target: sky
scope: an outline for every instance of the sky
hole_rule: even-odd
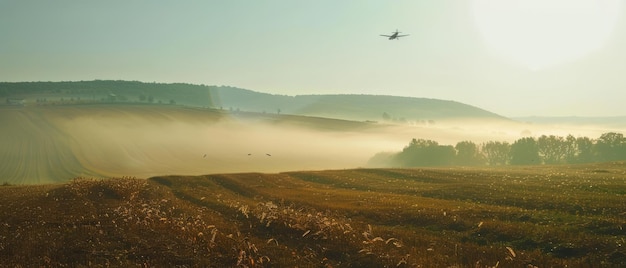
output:
[[[233,86],[266,93],[290,95],[317,94],[368,94],[418,97],[451,100],[468,104],[505,116],[625,116],[626,82],[622,74],[626,67],[626,4],[618,0],[367,0],[327,0],[305,1],[280,0],[178,1],[144,0],[73,1],[67,0],[0,0],[0,81],[58,81],[117,80]],[[382,36],[396,30],[409,35],[398,40],[390,40]]]

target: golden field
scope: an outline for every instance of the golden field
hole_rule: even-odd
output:
[[[127,178],[93,179],[78,178],[63,184],[0,187],[0,216],[3,220],[0,232],[0,267],[332,267],[621,267],[626,264],[626,214],[626,163],[618,162],[590,165],[489,168],[357,169],[268,173],[239,173],[193,176],[157,176],[146,179]]]

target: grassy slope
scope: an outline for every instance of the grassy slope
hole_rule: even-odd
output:
[[[75,106],[57,106],[16,108],[8,107],[0,108],[0,122],[3,126],[3,130],[0,134],[0,158],[4,164],[0,168],[0,173],[9,183],[18,184],[31,184],[59,182],[81,175],[85,176],[104,175],[107,171],[98,170],[92,163],[101,163],[107,161],[107,157],[114,158],[95,149],[100,147],[111,148],[120,147],[122,143],[114,138],[106,139],[120,134],[109,125],[119,129],[132,129],[140,125],[138,121],[157,126],[163,123],[172,122],[170,118],[183,117],[188,121],[199,121],[200,114],[206,116],[201,120],[214,121],[209,112],[194,112],[190,109],[162,108],[158,106],[108,105],[77,105]],[[103,131],[108,128],[110,132],[93,133],[88,131],[96,127]],[[87,153],[90,149],[92,154]],[[112,167],[109,171],[114,171]]]
[[[70,147],[70,140],[62,128],[54,124],[54,120],[50,120],[55,116],[43,111],[33,112],[26,112],[19,108],[1,108],[0,113],[0,123],[3,127],[0,133],[0,158],[4,164],[0,166],[0,173],[5,178],[10,178],[9,183],[19,183],[24,178],[28,178],[30,184],[43,183],[50,183],[49,178],[65,178],[79,174],[81,167],[77,164],[77,160]]]
[[[147,179],[78,180],[60,185],[0,187],[0,217],[3,221],[0,231],[0,266],[57,266],[63,264],[83,266],[144,264],[150,266],[184,265],[197,267],[246,265],[250,267],[490,267],[526,267],[530,264],[540,267],[617,267],[626,265],[626,233],[623,229],[626,225],[626,163],[608,163],[595,165],[500,168],[398,169],[364,169],[291,172],[274,174],[252,173],[226,174],[187,177],[163,176]]]

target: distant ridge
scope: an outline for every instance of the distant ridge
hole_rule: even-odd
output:
[[[513,119],[521,122],[525,122],[537,124],[545,124],[556,125],[560,124],[571,125],[599,125],[613,127],[626,127],[626,116],[616,116],[590,117],[568,116],[555,117],[540,116],[532,116],[528,117],[517,117]]]
[[[293,96],[269,94],[228,86],[213,86],[178,83],[167,84],[132,81],[97,80],[93,81],[57,82],[0,82],[0,98],[7,99],[1,104],[9,104],[8,98],[21,98],[25,104],[42,104],[60,102],[127,102],[136,103],[141,102],[157,104],[173,104],[198,107],[204,107],[238,111],[316,116],[350,120],[355,120],[415,122],[435,120],[473,119],[490,120],[510,120],[504,117],[477,107],[453,101],[435,99],[378,95],[349,95],[345,94],[329,95],[301,95]]]
[[[294,97],[304,103],[308,103],[309,105],[301,109],[301,113],[327,117],[331,117],[335,114],[348,115],[353,118],[365,120],[369,118],[377,118],[382,119],[384,113],[393,119],[402,121],[427,120],[460,119],[482,119],[507,120],[507,118],[485,110],[472,106],[454,101],[424,98],[404,97],[381,95],[303,95]]]

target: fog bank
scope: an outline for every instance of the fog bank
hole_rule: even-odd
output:
[[[547,134],[562,135],[584,135],[595,138],[606,130],[601,128],[552,127],[515,122],[497,123],[463,121],[420,125],[359,122],[298,116],[236,113],[217,110],[185,108],[173,106],[94,105],[90,106],[27,107],[1,108],[0,119],[4,131],[0,132],[0,162],[0,181],[15,184],[32,184],[62,182],[77,177],[113,177],[128,176],[144,178],[160,175],[194,175],[218,173],[271,172],[353,168],[364,167],[370,158],[380,152],[399,151],[414,138],[435,140],[441,144],[453,145],[460,141],[468,140],[478,143],[489,141],[513,141],[523,136]]]

